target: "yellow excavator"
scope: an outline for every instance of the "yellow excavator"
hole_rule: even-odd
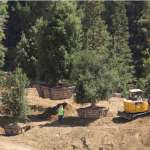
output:
[[[138,117],[140,116],[144,116],[150,114],[150,101],[146,99],[143,98],[143,91],[140,89],[130,89],[129,92],[129,97],[128,99],[124,99],[123,101],[124,107],[124,111],[118,111],[118,116],[120,116],[122,118],[129,120],[133,120],[133,119]]]

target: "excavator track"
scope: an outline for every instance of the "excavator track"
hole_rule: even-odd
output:
[[[150,108],[149,110],[145,112],[133,113],[128,113],[124,111],[118,111],[118,116],[127,120],[132,120],[136,118],[145,116],[150,115]]]

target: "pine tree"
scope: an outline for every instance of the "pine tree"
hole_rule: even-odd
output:
[[[145,66],[144,65],[145,69],[145,73],[148,74],[150,74],[150,66],[149,68],[150,60],[150,2],[145,2],[145,5],[143,13],[140,20],[139,21],[139,25],[140,23],[141,30],[143,34],[144,45],[143,46],[143,54]]]
[[[4,30],[5,28],[5,24],[7,16],[7,4],[4,2],[0,2],[0,66],[1,68],[4,64],[4,60],[6,49],[4,45],[4,41],[5,35]]]
[[[23,19],[26,20],[26,15],[22,16],[20,12],[22,8],[23,11],[23,2],[17,1],[8,1],[8,13],[9,17],[8,21],[6,25],[6,35],[5,44],[8,49],[7,53],[6,54],[6,58],[5,69],[9,70],[13,70],[15,66],[15,62],[14,61],[16,54],[16,46],[17,44],[20,40],[22,30],[24,30],[24,26],[28,23],[28,21],[23,23]]]
[[[5,81],[4,86],[5,91],[2,92],[2,103],[5,109],[7,110],[9,116],[10,115],[12,117],[13,121],[26,121],[28,112],[28,107],[26,99],[26,92],[25,88],[26,88],[28,84],[28,80],[26,76],[22,71],[20,68],[16,68],[16,70],[11,74],[9,74],[9,75]]]
[[[37,47],[35,46],[37,46],[36,42],[37,44],[35,37],[36,31],[35,33],[33,26],[28,32],[28,34],[23,33],[20,41],[17,46],[17,50],[16,54],[15,63],[19,65],[24,71],[30,79],[35,80],[36,78],[36,69],[37,65],[36,67],[37,61]]]
[[[112,82],[113,78],[111,75],[108,58],[110,43],[110,38],[105,24],[101,17],[104,7],[102,2],[93,1],[93,2],[89,1],[91,2],[84,2],[82,5],[84,15],[83,20],[83,30],[84,34],[83,39],[83,49],[80,51],[75,52],[72,59],[73,63],[72,78],[75,80],[76,84],[76,93],[77,93],[76,97],[79,102],[94,102],[97,100],[108,98],[110,96],[112,88]]]
[[[23,6],[21,5],[19,10],[20,14],[20,18],[21,18],[24,20],[20,23],[22,27],[21,32],[22,30],[22,32],[20,41],[17,43],[14,61],[14,63],[19,65],[25,72],[30,79],[35,80],[36,78],[36,72],[37,54],[37,50],[36,45],[37,47],[36,35],[38,31],[38,25],[34,25],[36,24],[36,20],[40,18],[41,16],[46,19],[47,17],[49,6],[53,3],[51,2],[35,2],[31,1],[33,2],[26,2]],[[22,10],[20,9],[23,8]],[[27,10],[27,14],[26,12]],[[23,19],[24,18],[26,19]]]
[[[128,39],[129,41],[128,23],[128,19],[126,15],[126,13],[125,2],[105,2],[106,10],[104,14],[104,17],[108,26],[108,30],[110,33],[112,37],[112,48],[110,53],[111,55],[110,56],[112,59],[112,72],[113,72],[115,77],[114,86],[114,90],[120,91],[124,91],[125,94],[128,88],[128,84],[132,82],[133,73],[132,58],[132,54],[130,49],[129,46]]]
[[[36,25],[34,26],[39,26],[40,28],[39,32],[37,32],[37,36],[36,37],[38,45],[37,56],[38,61],[37,64],[37,75],[39,80],[46,81],[50,83],[51,84],[55,84],[59,81],[57,80],[69,79],[71,66],[71,63],[69,59],[71,53],[76,50],[80,49],[81,24],[81,20],[77,10],[76,3],[77,2],[52,2],[49,6],[46,19],[44,17],[38,20]]]
[[[139,22],[140,19],[143,13],[144,7],[144,1],[138,1],[134,2],[132,1],[127,3],[127,13],[129,24],[129,31],[130,35],[129,40],[129,45],[132,51],[133,61],[135,69],[135,74],[134,74],[137,79],[142,77],[143,75],[143,51],[142,53],[144,42],[143,37],[143,33],[141,32],[141,28]]]
[[[150,88],[150,2],[144,2],[144,7],[142,15],[138,22],[140,27],[143,38],[142,52],[143,56],[142,58],[143,60],[143,77],[145,81],[145,94],[148,96]]]
[[[9,70],[13,70],[15,68],[16,64],[15,59],[16,61],[16,53],[20,50],[15,48],[18,47],[19,47],[21,38],[23,38],[25,37],[21,34],[24,34],[27,39],[30,38],[30,34],[29,36],[28,33],[30,29],[35,23],[37,18],[43,16],[47,17],[45,15],[47,12],[48,4],[52,2],[40,1],[8,1],[8,10],[9,18],[7,24],[6,32],[6,36],[5,45],[7,46],[8,50],[6,54],[6,60],[5,69]],[[21,39],[23,40],[25,39]],[[26,72],[26,69],[25,70]]]

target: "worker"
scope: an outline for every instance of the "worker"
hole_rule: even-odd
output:
[[[63,105],[60,105],[58,109],[58,119],[59,123],[62,123],[63,122],[64,114],[64,110]]]

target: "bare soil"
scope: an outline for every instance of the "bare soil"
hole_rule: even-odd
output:
[[[81,119],[77,117],[76,109],[82,107],[88,106],[89,104],[85,105],[81,105],[74,103],[73,99],[56,101],[56,100],[43,99],[43,98],[38,97],[33,88],[33,94],[31,88],[28,96],[28,100],[31,104],[29,105],[38,106],[44,109],[39,112],[37,109],[32,115],[37,115],[44,112],[47,108],[56,106],[57,104],[65,102],[68,104],[65,110],[65,118],[63,124],[60,125],[57,121],[57,116],[53,115],[47,121],[47,117],[45,120],[34,120],[31,122],[34,127],[30,130],[21,135],[14,136],[8,137],[4,136],[0,136],[0,150],[60,150],[58,149],[65,150],[150,150],[150,116],[139,118],[135,120],[128,122],[124,120],[117,117],[116,115],[118,110],[123,110],[122,103],[122,99],[114,97],[107,101],[102,101],[97,104],[99,106],[104,106],[109,108],[109,111],[107,117],[94,120]],[[3,128],[0,128],[0,131],[3,132]]]

